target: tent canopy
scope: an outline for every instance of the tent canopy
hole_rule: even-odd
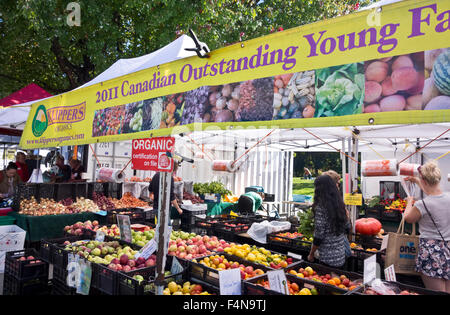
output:
[[[49,93],[36,84],[32,83],[19,90],[0,100],[0,106],[7,107],[13,105],[21,104],[26,102],[33,101],[52,96],[53,95]]]
[[[195,44],[192,38],[186,35],[182,35],[174,41],[158,50],[149,54],[134,58],[124,59],[120,59],[99,75],[94,79],[79,87],[77,89],[113,79],[122,76],[148,68],[167,63],[180,59],[196,55],[196,52],[184,50],[187,48],[194,48]],[[20,102],[16,102],[8,105],[21,104],[0,110],[0,126],[14,126],[14,128],[23,129],[31,109],[31,105],[36,102],[41,101],[52,95],[49,94],[31,99],[25,99]],[[0,100],[0,105],[3,105],[2,100]]]
[[[342,140],[352,137],[354,129],[358,130],[359,148],[360,152],[376,150],[377,151],[389,151],[397,149],[402,149],[414,150],[416,145],[423,146],[449,129],[450,123],[441,123],[437,124],[403,125],[380,125],[372,126],[326,127],[298,129],[278,129],[268,136],[272,129],[247,129],[243,132],[238,130],[215,130],[195,132],[187,136],[177,136],[177,142],[197,150],[203,145],[209,149],[213,148],[217,150],[234,151],[236,145],[240,148],[249,148],[254,145],[272,150],[293,151],[337,151],[330,146],[341,149]],[[447,152],[450,146],[450,131],[425,148],[424,152]]]

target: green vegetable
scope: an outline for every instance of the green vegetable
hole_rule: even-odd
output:
[[[298,232],[309,238],[313,237],[314,231],[314,214],[311,207],[309,209],[305,211],[298,214],[300,223],[300,225],[298,229]]]
[[[193,187],[195,193],[200,194],[198,195],[210,194],[231,195],[231,191],[227,190],[222,183],[218,182],[213,182],[209,183],[195,183]]]
[[[316,106],[315,117],[326,117],[350,115],[362,112],[362,106],[364,98],[365,79],[363,72],[363,63],[355,63],[342,66],[326,68],[317,70],[316,85],[318,87],[316,95]]]

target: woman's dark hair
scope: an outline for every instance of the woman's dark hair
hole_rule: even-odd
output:
[[[331,228],[333,232],[337,235],[344,233],[347,220],[345,205],[342,198],[341,194],[338,189],[335,182],[330,176],[326,175],[322,175],[317,177],[314,183],[315,185],[315,189],[313,207],[313,211],[315,212],[316,207],[319,206],[323,208],[327,212],[330,223]]]
[[[239,197],[238,204],[238,209],[240,213],[253,213],[253,199],[247,196],[243,195]]]
[[[13,162],[9,162],[9,163],[6,169],[7,170],[15,169],[16,170],[18,169],[17,165]]]

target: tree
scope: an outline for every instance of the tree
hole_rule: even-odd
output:
[[[137,0],[77,0],[81,8],[81,26],[70,26],[66,23],[69,12],[65,9],[70,0],[2,0],[0,6],[0,98],[32,82],[36,83],[52,93],[61,93],[75,88],[89,81],[119,59],[135,57],[150,53],[168,44],[182,34],[188,34],[189,27],[193,29],[201,40],[207,43],[210,49],[216,49],[232,43],[265,35],[271,32],[314,22],[349,13],[371,0],[299,0],[295,1],[275,0],[161,0],[157,1]]]

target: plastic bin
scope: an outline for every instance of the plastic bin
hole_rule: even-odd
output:
[[[197,263],[190,261],[190,271],[191,277],[198,279],[215,286],[220,286],[219,279],[219,271],[216,269],[208,267],[198,262]],[[252,266],[255,270],[260,269],[264,271],[264,273],[271,269],[271,268],[238,258],[239,257],[229,255],[225,253],[223,253],[218,256],[223,256],[229,261],[236,262],[245,266]],[[207,257],[216,256],[214,255],[210,255],[196,259],[199,261]]]
[[[26,280],[34,278],[47,277],[48,279],[48,273],[49,267],[48,263],[44,261],[39,257],[39,253],[34,249],[24,249],[22,250],[12,251],[6,253],[5,264],[5,276],[6,274],[15,278],[18,280]],[[27,259],[28,256],[33,256],[33,259]],[[24,257],[27,260],[20,260],[21,257]]]
[[[118,272],[110,269],[106,266],[101,264],[91,263],[92,270],[91,287],[96,289],[105,294],[110,295],[117,295],[117,276]]]
[[[48,276],[42,276],[24,280],[20,280],[10,275],[5,273],[4,278],[3,295],[18,295],[22,296],[37,295],[47,295],[49,291],[49,285]]]
[[[120,209],[108,210],[107,213],[107,220],[108,224],[117,224],[117,215],[129,215],[131,224],[136,223],[145,223],[146,217],[146,215],[143,209],[137,208],[127,208],[125,209]]]
[[[59,281],[54,279],[52,282],[52,286],[51,295],[58,295],[62,296],[73,295],[78,295],[76,292],[76,288],[69,287],[64,280],[64,282]]]

